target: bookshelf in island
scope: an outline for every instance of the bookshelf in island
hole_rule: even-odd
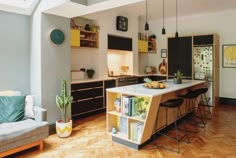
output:
[[[191,89],[195,89],[204,86],[205,81],[191,80],[183,80],[183,84],[173,84],[173,80],[170,80],[163,83],[167,86],[163,89],[152,89],[146,88],[141,84],[132,85],[120,87],[110,88],[106,90],[107,100],[107,133],[112,136],[112,140],[119,143],[138,150],[149,140],[156,130],[164,128],[166,122],[165,118],[165,109],[161,109],[158,117],[158,121],[155,122],[160,102],[176,97],[177,97],[177,94],[184,94]],[[173,111],[168,109],[168,125],[174,122],[172,115]],[[181,107],[182,114],[186,114],[190,112],[185,110],[185,102]],[[157,129],[154,129],[156,124],[157,122]]]

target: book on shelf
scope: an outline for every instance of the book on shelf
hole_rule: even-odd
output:
[[[129,136],[130,140],[135,141],[141,141],[142,134],[143,130],[144,123],[143,122],[133,121],[135,122],[130,122],[130,126],[128,127],[130,127],[129,132],[130,130]]]
[[[119,129],[119,131],[122,133],[127,134],[128,129],[126,128],[128,128],[127,125],[127,118],[125,117],[120,117],[118,121],[120,121],[118,123],[119,127],[118,125]]]
[[[122,109],[122,114],[128,116],[128,111],[129,97],[131,96],[123,96],[122,99],[123,104]]]
[[[130,116],[136,116],[138,113],[138,98],[134,96],[123,96],[123,115]]]
[[[128,116],[137,116],[138,114],[138,98],[136,97],[132,97],[130,98],[131,102],[130,109],[129,108],[130,112],[129,114],[131,114]]]
[[[139,123],[137,126],[137,130],[136,128],[137,132],[137,141],[141,141],[141,138],[143,130],[144,123]]]

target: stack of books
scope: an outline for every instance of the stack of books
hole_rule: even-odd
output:
[[[138,98],[134,96],[123,96],[122,100],[123,102],[122,114],[128,116],[137,116],[138,114]]]
[[[141,141],[141,138],[143,130],[144,123],[142,122],[131,122],[130,125],[130,130],[129,128],[130,132],[129,134],[130,140],[135,141],[139,141],[137,142]]]

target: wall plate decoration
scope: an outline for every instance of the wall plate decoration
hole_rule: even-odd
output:
[[[117,16],[116,22],[116,26],[117,30],[123,31],[127,31],[128,29],[128,19],[125,17],[121,16]]]
[[[61,30],[57,29],[53,29],[50,33],[50,39],[53,44],[59,45],[63,43],[65,39],[65,35],[64,34]]]

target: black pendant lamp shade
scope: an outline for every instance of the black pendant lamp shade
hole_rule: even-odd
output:
[[[162,33],[164,36],[166,32],[165,33],[165,28],[163,26]]]
[[[162,35],[165,35],[166,31],[165,33],[164,22],[164,0],[163,1],[163,24]]]
[[[176,30],[175,37],[176,38],[180,37],[179,36],[177,31]]]
[[[145,30],[148,31],[149,30],[149,26],[147,22],[145,24]]]
[[[175,38],[178,38],[179,37],[178,33],[177,29],[178,31],[177,22],[177,0],[176,1],[176,29]]]
[[[146,1],[146,20],[145,27],[145,31],[148,31],[149,30],[149,26],[147,20],[147,0]]]

